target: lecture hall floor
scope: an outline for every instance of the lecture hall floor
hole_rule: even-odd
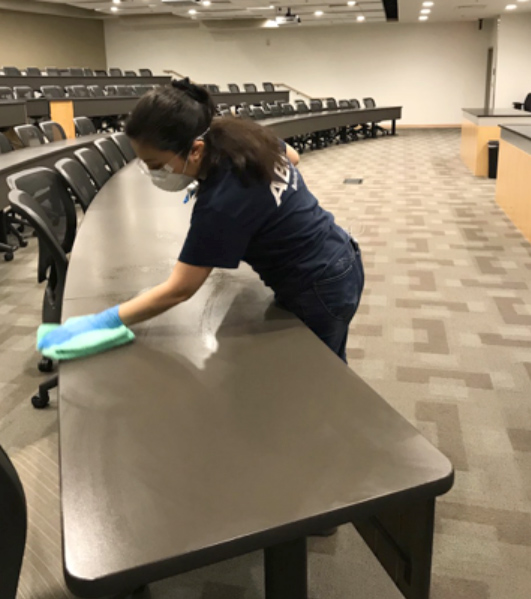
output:
[[[531,586],[531,300],[531,248],[494,201],[495,182],[474,178],[460,161],[458,130],[402,131],[396,138],[369,140],[303,155],[300,168],[311,190],[361,242],[367,277],[366,291],[352,327],[348,351],[351,366],[453,461],[456,471],[455,488],[438,502],[432,599],[528,599]],[[42,376],[36,371],[37,355],[33,350],[42,292],[36,282],[36,240],[30,239],[30,247],[17,253],[14,263],[0,264],[0,398],[0,442],[11,455],[25,484],[29,508],[29,545],[37,550],[26,554],[19,599],[60,599],[70,596],[61,584],[57,449],[57,415],[55,397],[48,411],[35,411],[28,402]],[[399,595],[350,526],[345,526],[336,537],[310,540],[310,599],[399,599]],[[261,555],[254,554],[153,585],[152,599],[258,599],[263,596]],[[361,186],[342,184],[346,177],[364,178]]]

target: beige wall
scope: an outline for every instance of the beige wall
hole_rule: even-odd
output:
[[[35,66],[39,67],[54,66],[61,68],[76,66],[95,68],[106,68],[104,28],[102,20],[74,18],[0,10],[0,60],[2,65],[20,67]]]

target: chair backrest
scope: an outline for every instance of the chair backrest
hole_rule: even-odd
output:
[[[251,114],[249,109],[245,107],[240,107],[238,110],[238,115],[242,118],[247,118],[247,119],[251,118]]]
[[[208,90],[212,93],[219,93],[220,91],[220,89],[218,85],[214,84],[210,86],[210,90]]]
[[[68,86],[65,88],[69,96],[73,97],[82,98],[86,98],[91,96],[87,87],[83,85],[75,85],[73,86]]]
[[[343,109],[351,109],[351,106],[349,101],[343,99],[338,101],[338,108],[342,110]]]
[[[21,72],[17,67],[9,66],[5,66],[4,65],[3,70],[5,76],[21,76]]]
[[[220,111],[220,116],[223,117],[228,117],[232,116],[231,110],[227,108]]]
[[[116,85],[117,91],[117,95],[122,96],[135,96],[136,94],[135,90],[134,90],[133,86],[127,85],[118,85],[117,87]]]
[[[313,112],[321,112],[323,109],[323,105],[321,100],[317,99],[313,99],[311,100],[310,101],[310,111]]]
[[[58,123],[54,121],[46,121],[39,124],[41,130],[49,142],[61,141],[67,138],[64,130],[62,126]]]
[[[305,114],[310,112],[308,105],[302,100],[296,100],[295,102],[296,108],[296,112],[300,114]]]
[[[42,93],[44,97],[50,99],[65,98],[65,93],[63,88],[58,86],[45,85],[40,88]]]
[[[252,119],[253,118],[257,120],[261,120],[267,118],[266,114],[261,106],[251,106],[250,111]]]
[[[77,136],[91,135],[96,133],[96,128],[91,120],[87,117],[74,117],[74,123]]]
[[[126,162],[130,162],[137,157],[132,145],[128,138],[126,134],[122,132],[111,134],[111,138],[118,148]]]
[[[118,68],[110,68],[109,71],[110,76],[114,77],[118,77],[123,76],[122,70]]]
[[[523,110],[530,112],[531,112],[531,93],[529,93],[524,101]]]
[[[217,104],[217,109],[220,113],[222,110],[226,110],[230,108],[229,107],[227,103],[219,103],[221,104]]]
[[[233,83],[229,83],[228,86],[229,91],[232,93],[239,93],[240,91],[240,89],[238,85]]]
[[[147,93],[153,89],[153,87],[149,85],[135,85],[133,86],[132,87],[135,94],[136,95],[141,96]]]
[[[256,92],[257,90],[257,88],[255,84],[253,83],[246,83],[245,82],[244,87],[245,92]]]
[[[137,73],[135,71],[131,70],[125,70],[124,72],[124,76],[131,77],[136,77],[137,75]]]
[[[107,77],[108,75],[107,71],[105,70],[96,69],[94,70],[95,76],[102,77]]]
[[[90,85],[89,87],[88,85],[89,96],[92,97],[105,97],[105,93],[101,86],[97,85]]]
[[[59,68],[59,76],[68,76],[70,75],[69,70],[68,68],[63,68],[65,69]]]
[[[0,557],[2,580],[2,596],[6,599],[15,599],[25,547],[27,528],[27,511],[25,494],[19,477],[12,463],[4,451],[0,446],[0,529],[3,533],[0,537]]]
[[[36,126],[27,124],[25,125],[16,126],[14,129],[21,142],[24,147],[32,147],[39,146],[45,143],[45,139],[43,134]]]
[[[110,96],[115,96],[119,95],[118,91],[118,87],[120,86],[114,85],[106,85],[105,88],[105,92]]]
[[[34,92],[32,88],[28,86],[16,86],[13,88],[14,96],[17,99],[30,99],[34,98]]]
[[[88,77],[92,77],[94,76],[94,72],[92,69],[88,68],[83,68],[83,72],[84,76]]]
[[[363,101],[365,108],[374,108],[376,107],[376,103],[374,99],[372,98],[364,98]]]
[[[56,239],[59,243],[64,253],[67,254],[71,251],[77,230],[77,216],[74,203],[61,176],[55,171],[49,168],[41,167],[24,170],[8,177],[7,181],[10,188],[23,191],[33,198],[44,212],[49,220],[51,229]],[[44,280],[41,275],[39,280]]]
[[[14,99],[14,93],[11,87],[1,86],[0,89],[0,99],[5,100],[10,100]]]
[[[13,211],[19,215],[32,226],[38,238],[39,244],[39,255],[38,278],[39,282],[47,281],[46,289],[43,300],[43,322],[50,322],[57,323],[61,322],[61,317],[64,289],[68,264],[67,256],[55,233],[53,221],[54,215],[50,218],[43,205],[28,193],[22,190],[16,189],[9,193],[9,201]],[[53,173],[62,184],[62,180],[57,173]],[[65,194],[69,194],[64,186]],[[69,196],[70,204],[74,206]]]
[[[240,106],[243,108],[249,109],[249,104],[246,102],[241,102]]]
[[[84,167],[78,161],[71,158],[66,158],[59,161],[55,164],[55,169],[63,178],[66,184],[82,208],[85,213],[97,192],[96,188]]]
[[[282,103],[281,106],[282,114],[286,116],[295,114],[295,108],[289,103]]]
[[[113,173],[117,173],[126,163],[124,157],[116,144],[112,140],[106,139],[99,139],[94,142],[95,147],[99,150]]]
[[[269,82],[265,82],[262,84],[263,86],[264,91],[269,92],[274,92],[275,90],[274,84]]]
[[[338,107],[337,102],[335,98],[327,98],[325,101],[325,105],[327,110],[337,110]]]
[[[0,132],[0,154],[5,154],[9,152],[13,151],[13,147],[10,141],[9,140],[4,134]]]
[[[99,151],[89,148],[83,148],[73,153],[86,170],[94,183],[98,190],[110,179],[111,174],[107,168],[105,160]]]
[[[280,106],[276,104],[274,104],[270,106],[270,110],[271,116],[278,117],[282,116],[282,110]]]
[[[148,77],[153,76],[153,74],[151,70],[146,68],[140,68],[139,71],[140,76],[144,77]]]
[[[350,99],[349,101],[352,109],[361,109],[361,107],[360,102],[356,99]]]
[[[77,67],[70,67],[68,70],[68,74],[72,76],[81,77],[85,76],[85,74],[83,68]]]
[[[26,75],[29,76],[41,76],[42,74],[41,69],[36,67],[27,67],[26,70]]]
[[[48,76],[59,76],[59,69],[56,67],[46,67],[45,70]]]

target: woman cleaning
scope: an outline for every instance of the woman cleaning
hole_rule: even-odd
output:
[[[69,321],[47,334],[39,341],[38,348],[43,351],[89,331],[133,325],[154,317],[193,297],[214,268],[236,269],[241,261],[247,262],[274,292],[277,301],[300,318],[330,349],[346,362],[346,347],[349,325],[358,307],[364,284],[364,274],[361,256],[357,243],[335,222],[331,214],[320,207],[316,198],[310,193],[297,169],[298,155],[295,150],[277,139],[267,128],[250,121],[234,118],[215,118],[214,103],[206,90],[185,79],[142,96],[127,123],[126,131],[140,160],[139,165],[156,186],[170,192],[180,192],[196,181],[195,204],[187,237],[173,271],[165,282],[122,304],[99,313]]]

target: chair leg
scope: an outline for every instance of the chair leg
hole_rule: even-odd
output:
[[[49,391],[54,388],[58,387],[58,375],[55,375],[40,385],[38,394],[32,397],[31,401],[33,406],[37,409],[41,409],[47,407],[49,404],[50,399],[49,396]]]

